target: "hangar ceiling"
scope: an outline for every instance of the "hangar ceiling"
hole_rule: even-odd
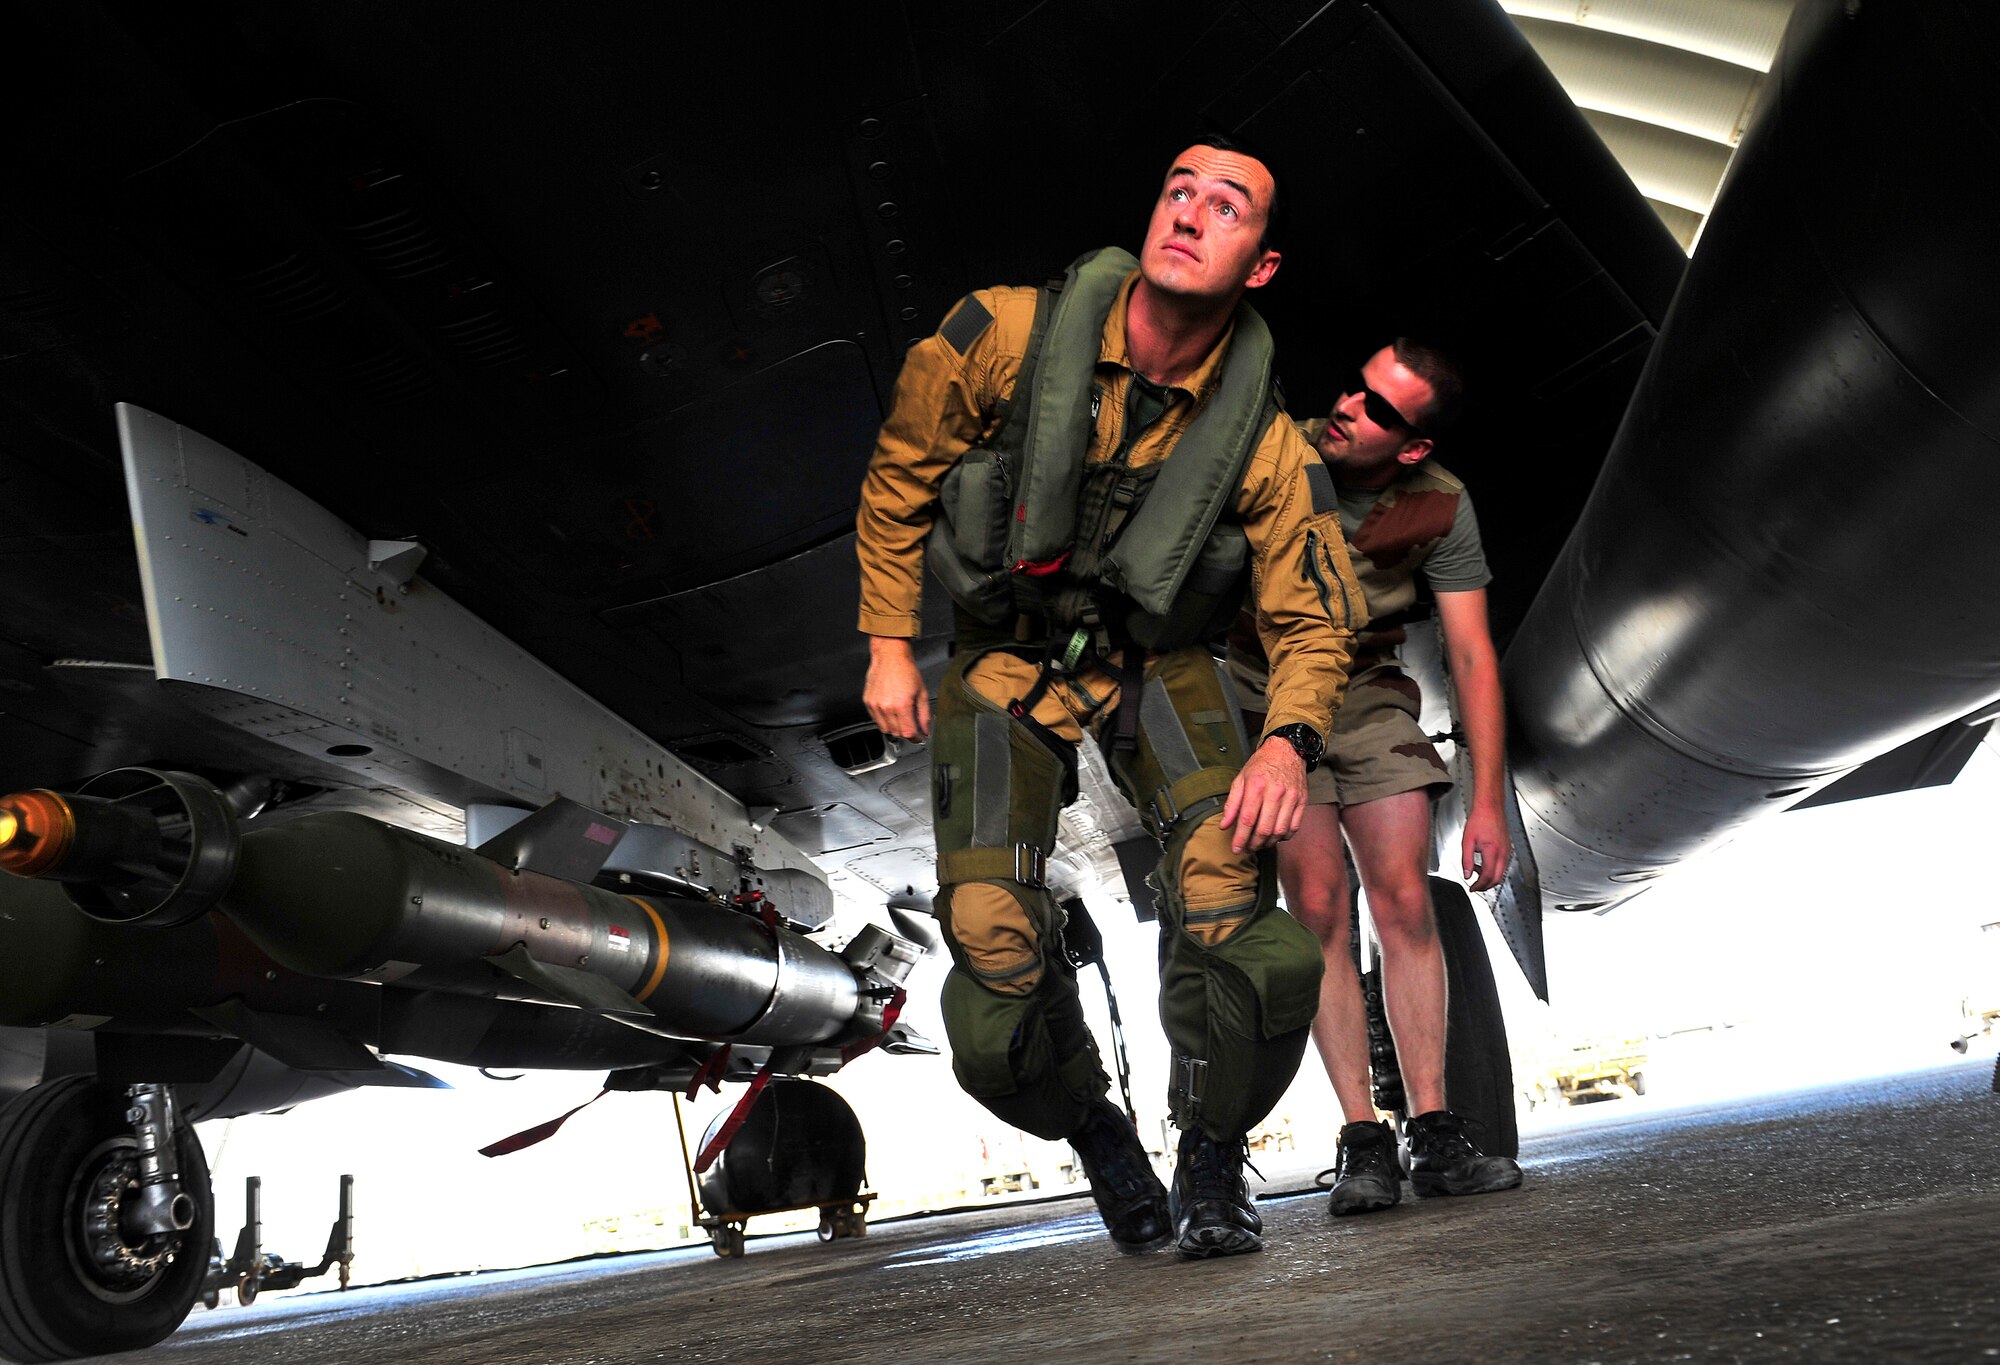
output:
[[[1684,248],[1692,252],[1728,164],[1750,120],[1795,0],[1500,0],[1511,17]]]

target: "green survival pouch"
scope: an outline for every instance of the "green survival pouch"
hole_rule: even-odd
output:
[[[1073,979],[1058,969],[1045,976],[1042,987],[1030,996],[1008,996],[985,990],[961,971],[947,975],[940,1007],[952,1051],[954,1074],[962,1089],[1004,1121],[1044,1139],[1062,1140],[1077,1132],[1093,1098],[1106,1092],[1109,1082],[1083,1018]]]
[[[1272,902],[1268,892],[1251,921],[1217,945],[1206,947],[1174,925],[1163,925],[1160,1009],[1164,1031],[1175,1052],[1170,1090],[1174,1121],[1183,1128],[1198,1126],[1221,1142],[1241,1138],[1274,1108],[1293,1079],[1310,1036],[1324,965],[1318,938]],[[1265,867],[1265,886],[1275,886],[1274,868]]]

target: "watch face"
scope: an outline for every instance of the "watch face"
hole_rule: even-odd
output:
[[[1275,736],[1284,738],[1294,749],[1305,764],[1308,772],[1314,771],[1323,751],[1323,743],[1315,731],[1303,723],[1299,722],[1284,726],[1273,732]]]

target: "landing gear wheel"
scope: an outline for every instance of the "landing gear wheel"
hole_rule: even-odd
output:
[[[745,1241],[744,1226],[739,1223],[718,1224],[710,1232],[712,1249],[716,1255],[727,1258],[739,1258],[744,1255]]]
[[[181,1185],[196,1207],[193,1225],[179,1233],[141,1237],[123,1230],[119,1212],[137,1187],[137,1145],[125,1117],[124,1091],[85,1077],[67,1077],[41,1084],[0,1108],[0,1354],[20,1362],[38,1362],[132,1350],[158,1343],[178,1327],[202,1293],[214,1219],[207,1165],[198,1138],[186,1127],[177,1134]]]
[[[1455,881],[1431,876],[1429,886],[1447,971],[1448,1003],[1445,1088],[1447,1105],[1456,1113],[1476,1120],[1481,1128],[1479,1147],[1490,1155],[1518,1157],[1519,1143],[1512,1071],[1504,1018],[1484,939],[1468,891]]]
[[[247,1272],[238,1277],[235,1291],[239,1306],[248,1307],[254,1303],[260,1290],[260,1281],[254,1276]]]

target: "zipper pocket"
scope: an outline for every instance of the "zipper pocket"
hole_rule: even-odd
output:
[[[1331,594],[1321,563],[1323,544],[1318,531],[1309,529],[1306,534],[1306,571],[1316,587],[1324,610],[1332,621]],[[1338,627],[1352,626],[1352,606],[1345,580],[1336,572],[1332,575],[1339,586],[1342,603],[1342,615],[1333,623]],[[1329,559],[1327,567],[1332,567]]]

